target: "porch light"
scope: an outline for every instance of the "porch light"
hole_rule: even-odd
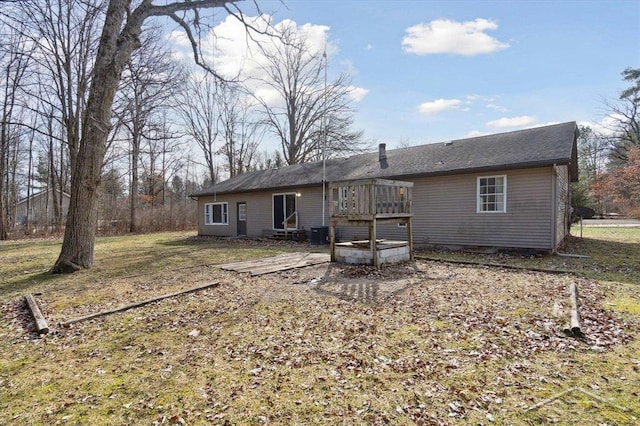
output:
[[[298,191],[295,195],[297,196],[295,197],[299,197],[298,198],[302,196],[303,195],[299,192]]]

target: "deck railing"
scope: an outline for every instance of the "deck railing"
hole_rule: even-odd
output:
[[[376,218],[406,217],[411,215],[413,182],[403,182],[381,179],[364,179],[351,181],[332,182],[329,187],[329,201],[330,215],[333,217],[357,220],[369,220]]]

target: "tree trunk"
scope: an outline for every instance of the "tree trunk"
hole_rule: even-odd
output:
[[[139,231],[138,223],[138,211],[137,207],[138,203],[139,181],[138,173],[139,151],[139,146],[138,135],[133,135],[132,142],[131,167],[130,205],[130,232],[134,233]]]
[[[130,59],[133,51],[141,46],[140,36],[143,23],[150,16],[171,16],[186,29],[186,23],[175,16],[174,12],[207,7],[219,7],[235,0],[215,0],[181,1],[170,2],[163,5],[155,5],[149,0],[140,1],[134,11],[131,10],[131,0],[109,0],[105,20],[98,47],[89,94],[82,119],[81,134],[77,154],[71,153],[71,197],[64,238],[60,255],[51,270],[52,273],[64,273],[92,267],[94,261],[93,257],[97,217],[97,202],[98,192],[111,124],[111,113],[115,94],[122,76],[124,68]],[[196,43],[190,31],[188,31],[189,38]],[[197,59],[197,51],[193,51]]]
[[[132,16],[120,33],[129,2],[125,0],[111,0],[108,9],[97,55],[95,68],[83,121],[82,134],[76,160],[72,163],[71,190],[71,197],[61,252],[50,272],[55,273],[68,273],[94,266],[94,248],[97,219],[97,196],[110,128],[111,110],[115,94],[125,65],[129,59],[134,48],[138,47],[140,30],[144,18],[139,15],[137,20]]]
[[[6,201],[4,183],[4,179],[6,162],[5,155],[7,142],[6,144],[6,121],[2,120],[0,127],[1,134],[0,135],[0,240],[6,240],[8,236],[7,231],[8,224],[6,212]]]

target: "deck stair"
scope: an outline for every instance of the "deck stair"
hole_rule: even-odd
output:
[[[274,230],[270,232],[269,238],[276,240],[281,240],[304,241],[306,238],[306,230],[290,230],[286,231],[282,230]]]

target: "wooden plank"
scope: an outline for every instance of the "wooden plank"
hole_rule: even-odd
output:
[[[231,264],[220,265],[220,269],[229,270],[242,273],[251,273],[251,275],[258,275],[301,267],[330,261],[330,255],[322,253],[309,253],[297,252],[264,258],[254,259],[242,262],[235,262]]]
[[[286,259],[296,255],[298,253],[286,253],[276,256],[272,256],[254,259],[251,259],[223,264],[218,266],[220,269],[227,270],[235,270],[235,268],[243,268],[252,265],[269,264],[275,261],[278,261],[282,259]]]
[[[45,334],[49,332],[49,328],[47,323],[32,294],[28,294],[24,297],[34,319],[36,327],[38,334]]]
[[[278,264],[255,269],[250,272],[252,276],[262,275],[287,270],[300,268],[317,264],[326,263],[330,261],[330,254],[309,253],[308,256],[302,257],[287,264]]]
[[[159,296],[123,306],[110,310],[100,312],[81,317],[60,323],[60,326],[67,327],[72,324],[120,312],[139,307],[158,301],[166,299],[212,287],[220,286],[218,282],[214,282],[205,285],[194,287],[184,290]]]

